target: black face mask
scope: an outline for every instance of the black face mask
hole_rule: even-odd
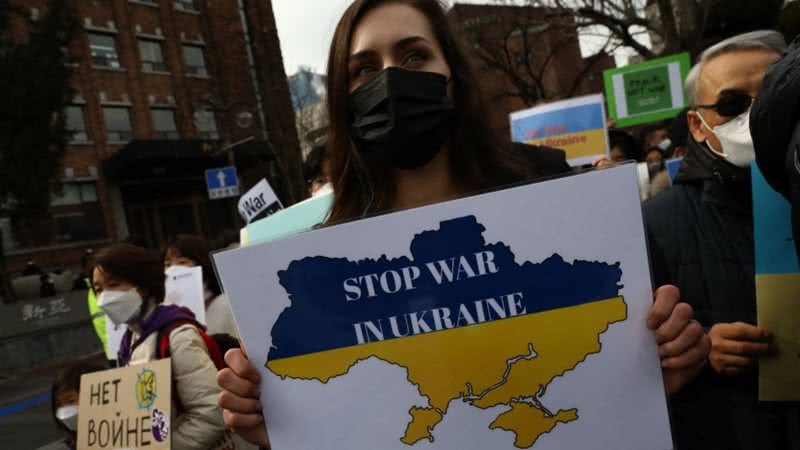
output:
[[[386,69],[350,94],[349,103],[351,115],[351,132],[357,149],[368,158],[380,159],[391,167],[406,170],[422,167],[434,158],[450,134],[454,109],[447,95],[447,77],[437,73],[412,71],[391,67]]]

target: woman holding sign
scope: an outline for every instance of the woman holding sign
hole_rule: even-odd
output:
[[[378,213],[421,206],[454,199],[478,191],[543,176],[554,175],[568,171],[563,152],[519,144],[499,146],[492,139],[477,81],[465,55],[449,26],[444,7],[437,0],[356,0],[344,14],[335,31],[328,61],[328,106],[331,120],[328,145],[335,196],[329,223],[338,223]],[[694,321],[691,307],[680,302],[677,289],[668,285],[658,290],[647,323],[659,344],[666,390],[671,395],[695,375],[704,364],[709,349],[709,342],[701,327]],[[219,398],[226,423],[246,439],[265,447],[269,445],[259,402],[259,375],[242,350],[231,350],[224,356],[230,368],[219,372],[217,378],[223,390]]]
[[[195,322],[193,313],[186,308],[173,305],[162,305],[165,294],[165,277],[162,262],[142,248],[127,244],[115,244],[98,251],[94,258],[93,286],[98,298],[98,304],[115,325],[127,327],[119,349],[119,362],[121,366],[147,362],[156,359],[171,357],[174,413],[170,427],[172,449],[200,449],[227,448],[231,438],[224,423],[216,400],[219,390],[214,378],[218,368],[222,366],[219,350],[213,340],[209,340],[201,325]]]

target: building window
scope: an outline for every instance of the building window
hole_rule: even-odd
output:
[[[65,108],[65,126],[67,131],[70,135],[70,142],[84,142],[88,141],[88,136],[84,119],[83,108],[77,105],[70,105]]]
[[[51,194],[51,206],[71,206],[89,203],[96,203],[98,199],[97,191],[95,182],[68,182],[61,185],[60,192]]]
[[[105,223],[101,208],[96,206],[79,211],[64,213],[57,213],[53,214],[55,229],[55,242],[85,241],[102,239],[106,237]]]
[[[214,112],[209,110],[199,110],[194,113],[195,123],[199,137],[206,139],[210,139],[214,140],[219,139],[219,135]]]
[[[159,41],[147,40],[140,39],[138,42],[142,65],[142,70],[149,72],[163,72],[169,70],[164,59],[161,44]]]
[[[92,60],[92,65],[98,67],[121,68],[120,64],[114,35],[102,33],[89,32],[90,51]]]
[[[127,107],[103,107],[103,111],[106,128],[107,140],[111,142],[128,142],[132,137],[132,128],[129,110]]]
[[[199,11],[196,4],[196,0],[175,0],[174,5],[176,9],[190,11]]]
[[[154,127],[153,137],[157,139],[178,139],[179,135],[175,119],[175,112],[171,109],[154,109],[151,109]]]
[[[204,54],[203,47],[192,45],[183,45],[184,62],[186,67],[186,74],[206,76],[208,74]]]

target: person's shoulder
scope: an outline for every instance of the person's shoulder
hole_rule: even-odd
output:
[[[547,147],[514,142],[509,144],[507,148],[512,154],[526,161],[533,171],[538,176],[549,176],[567,173],[572,170],[566,160],[566,154],[564,150]]]
[[[664,232],[668,229],[691,227],[694,206],[699,200],[697,189],[692,185],[676,185],[667,189],[644,202],[643,207],[643,213],[646,227],[652,232]]]

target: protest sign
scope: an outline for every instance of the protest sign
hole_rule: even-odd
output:
[[[241,197],[238,203],[238,209],[241,216],[247,224],[257,220],[262,219],[282,209],[282,205],[266,179],[263,179]]]
[[[787,200],[769,186],[757,166],[753,164],[752,174],[754,230],[756,262],[756,287],[758,324],[774,333],[779,350],[777,356],[759,359],[759,400],[764,401],[800,401],[800,305],[800,274],[791,225],[791,207]]]
[[[679,158],[675,158],[667,160],[665,164],[666,169],[670,178],[670,182],[674,182],[675,178],[677,175],[683,161],[683,157]]]
[[[214,255],[217,269],[229,298],[251,362],[262,372],[262,403],[273,449],[350,448],[410,449],[418,443],[430,449],[562,449],[566,448],[635,450],[672,447],[661,369],[652,333],[645,326],[652,295],[635,165],[625,166],[499,191],[319,229]]]
[[[641,63],[604,71],[605,90],[609,114],[617,127],[626,127],[675,117],[686,106],[683,85],[690,68],[690,57],[687,52]]]
[[[205,307],[205,290],[203,282],[203,278],[202,267],[198,266],[193,267],[173,266],[166,271],[165,304],[173,304],[186,307],[194,313],[196,320],[202,324],[206,324]],[[214,276],[210,274],[207,276]]]
[[[590,164],[597,158],[609,153],[605,114],[602,95],[593,95],[549,103],[510,114],[512,141],[556,148],[566,151],[567,160],[573,165]]]
[[[333,199],[333,192],[310,198],[278,212],[264,219],[255,222],[246,227],[246,231],[242,235],[242,245],[268,241],[299,232],[309,230],[323,222],[328,216]]]
[[[162,359],[145,364],[86,374],[81,377],[77,439],[77,449],[141,449],[168,450],[170,446],[171,392],[171,372],[170,359]]]

